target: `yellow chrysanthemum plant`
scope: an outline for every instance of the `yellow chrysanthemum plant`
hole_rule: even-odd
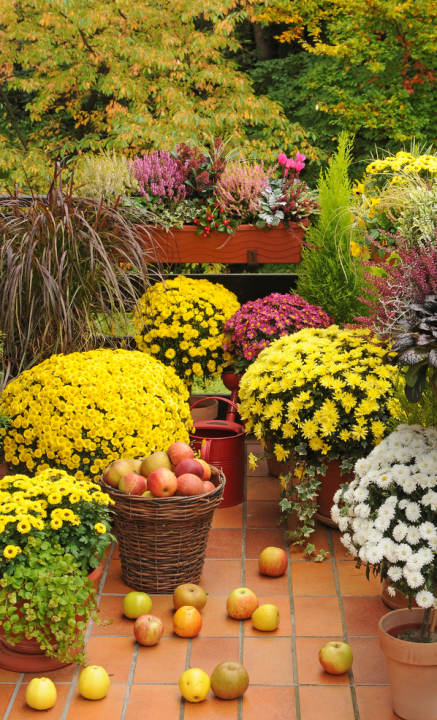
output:
[[[95,590],[86,576],[101,563],[108,545],[115,539],[110,532],[111,498],[95,484],[74,477],[61,470],[47,469],[31,478],[25,475],[9,475],[0,481],[0,623],[7,641],[13,645],[25,639],[36,639],[48,656],[63,662],[75,661],[84,664],[86,659],[83,649],[84,633],[88,619],[96,619]]]
[[[165,366],[152,356],[136,351],[102,349],[67,355],[57,355],[26,371],[8,384],[2,395],[0,411],[11,419],[7,430],[0,430],[4,435],[4,457],[12,473],[37,473],[49,468],[63,469],[80,480],[97,481],[105,468],[113,461],[119,458],[144,457],[179,440],[188,442],[192,422],[189,412],[187,388],[173,370]]]
[[[300,521],[299,528],[289,534],[294,543],[303,544],[314,530],[313,516],[317,509],[317,495],[329,460],[340,460],[342,472],[348,472],[359,458],[364,457],[391,431],[387,426],[390,416],[389,404],[397,369],[382,363],[387,350],[366,330],[342,330],[335,325],[325,329],[306,329],[278,340],[261,353],[242,378],[240,389],[240,414],[246,421],[246,432],[252,432],[281,462],[290,463],[291,473],[281,477],[282,497],[281,505],[284,522],[295,510]],[[254,455],[250,459],[252,466],[258,461]],[[309,554],[314,548],[310,544],[307,549]]]
[[[137,332],[135,339],[140,350],[157,358],[166,365],[174,369],[187,386],[191,385],[195,377],[202,378],[221,375],[224,369],[233,363],[233,356],[228,352],[223,350],[223,327],[227,320],[239,309],[240,305],[235,294],[229,291],[220,284],[214,284],[206,280],[192,279],[186,276],[179,276],[173,280],[155,284],[140,301],[140,309],[132,316]]]

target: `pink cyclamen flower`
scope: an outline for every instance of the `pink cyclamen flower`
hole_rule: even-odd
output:
[[[305,163],[301,162],[296,162],[295,167],[296,171],[299,172],[305,168]]]
[[[293,159],[291,158],[286,161],[286,168],[289,169],[289,168],[296,169],[296,161]]]
[[[301,162],[303,162],[306,158],[306,156],[305,155],[298,152],[296,154],[296,161]]]
[[[285,165],[287,161],[287,156],[283,153],[279,153],[278,156],[278,163],[281,165]]]

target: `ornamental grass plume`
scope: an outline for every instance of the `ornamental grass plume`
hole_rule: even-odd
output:
[[[263,189],[267,186],[272,170],[265,171],[263,165],[253,164],[242,161],[234,161],[227,164],[217,184],[215,194],[218,201],[226,214],[239,218],[242,222],[253,219],[260,213],[260,200]]]
[[[260,352],[266,348],[274,341],[285,335],[289,335],[307,327],[327,328],[332,323],[332,319],[319,307],[309,304],[298,295],[273,293],[265,298],[245,303],[227,322],[224,328],[225,337],[223,349],[235,355],[234,365],[238,372],[243,373],[258,356]]]
[[[187,160],[180,162],[173,158],[168,151],[160,150],[140,158],[136,156],[132,163],[133,172],[139,184],[140,192],[148,202],[159,205],[166,204],[175,204],[185,199],[186,193],[185,181],[189,164]]]

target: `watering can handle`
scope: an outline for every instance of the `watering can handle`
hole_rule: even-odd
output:
[[[201,449],[201,451],[200,455],[201,459],[208,463],[209,463],[210,452],[211,448],[211,444],[212,440],[210,439],[205,439],[205,441]]]
[[[236,404],[224,397],[213,396],[209,396],[206,398],[202,398],[197,401],[190,406],[190,410],[196,406],[198,404],[205,401],[205,399],[214,399],[221,400],[226,402],[234,408],[237,413],[238,409],[238,408]]]

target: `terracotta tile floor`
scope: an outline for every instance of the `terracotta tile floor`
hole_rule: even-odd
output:
[[[174,636],[172,629],[172,602],[170,596],[153,596],[153,610],[164,622],[165,632],[161,642],[153,648],[135,646],[132,631],[133,622],[122,615],[122,598],[128,589],[122,581],[117,548],[112,548],[100,588],[101,619],[115,619],[110,626],[89,626],[87,648],[90,661],[104,666],[111,677],[111,688],[105,700],[92,702],[81,698],[77,689],[78,670],[73,666],[48,674],[57,685],[58,700],[54,708],[43,715],[51,720],[177,720],[229,718],[240,720],[396,720],[391,708],[385,666],[377,638],[377,621],[387,611],[380,598],[380,584],[373,579],[369,582],[345,555],[337,532],[318,525],[312,540],[318,549],[325,548],[331,553],[327,561],[319,565],[304,557],[301,547],[291,547],[289,573],[279,578],[269,578],[258,574],[257,559],[262,549],[270,544],[286,548],[285,531],[277,526],[279,491],[278,480],[269,477],[264,462],[256,472],[247,474],[247,502],[243,505],[215,511],[201,583],[209,594],[201,634],[191,641]],[[186,667],[200,667],[210,674],[216,665],[225,660],[242,661],[249,673],[251,684],[243,699],[228,702],[220,700],[211,693],[203,703],[193,704],[182,702],[178,687],[178,679]],[[269,602],[278,605],[282,623],[274,633],[262,633],[254,629],[250,620],[239,622],[227,617],[225,605],[227,595],[239,586],[247,586],[257,593],[261,604]],[[24,720],[38,714],[27,707],[24,700],[25,687],[33,675],[12,673],[0,669],[0,717],[4,720]],[[326,674],[318,663],[318,651],[327,641],[344,638],[355,651],[352,673],[337,677]],[[261,449],[252,441],[246,446],[254,453]]]

